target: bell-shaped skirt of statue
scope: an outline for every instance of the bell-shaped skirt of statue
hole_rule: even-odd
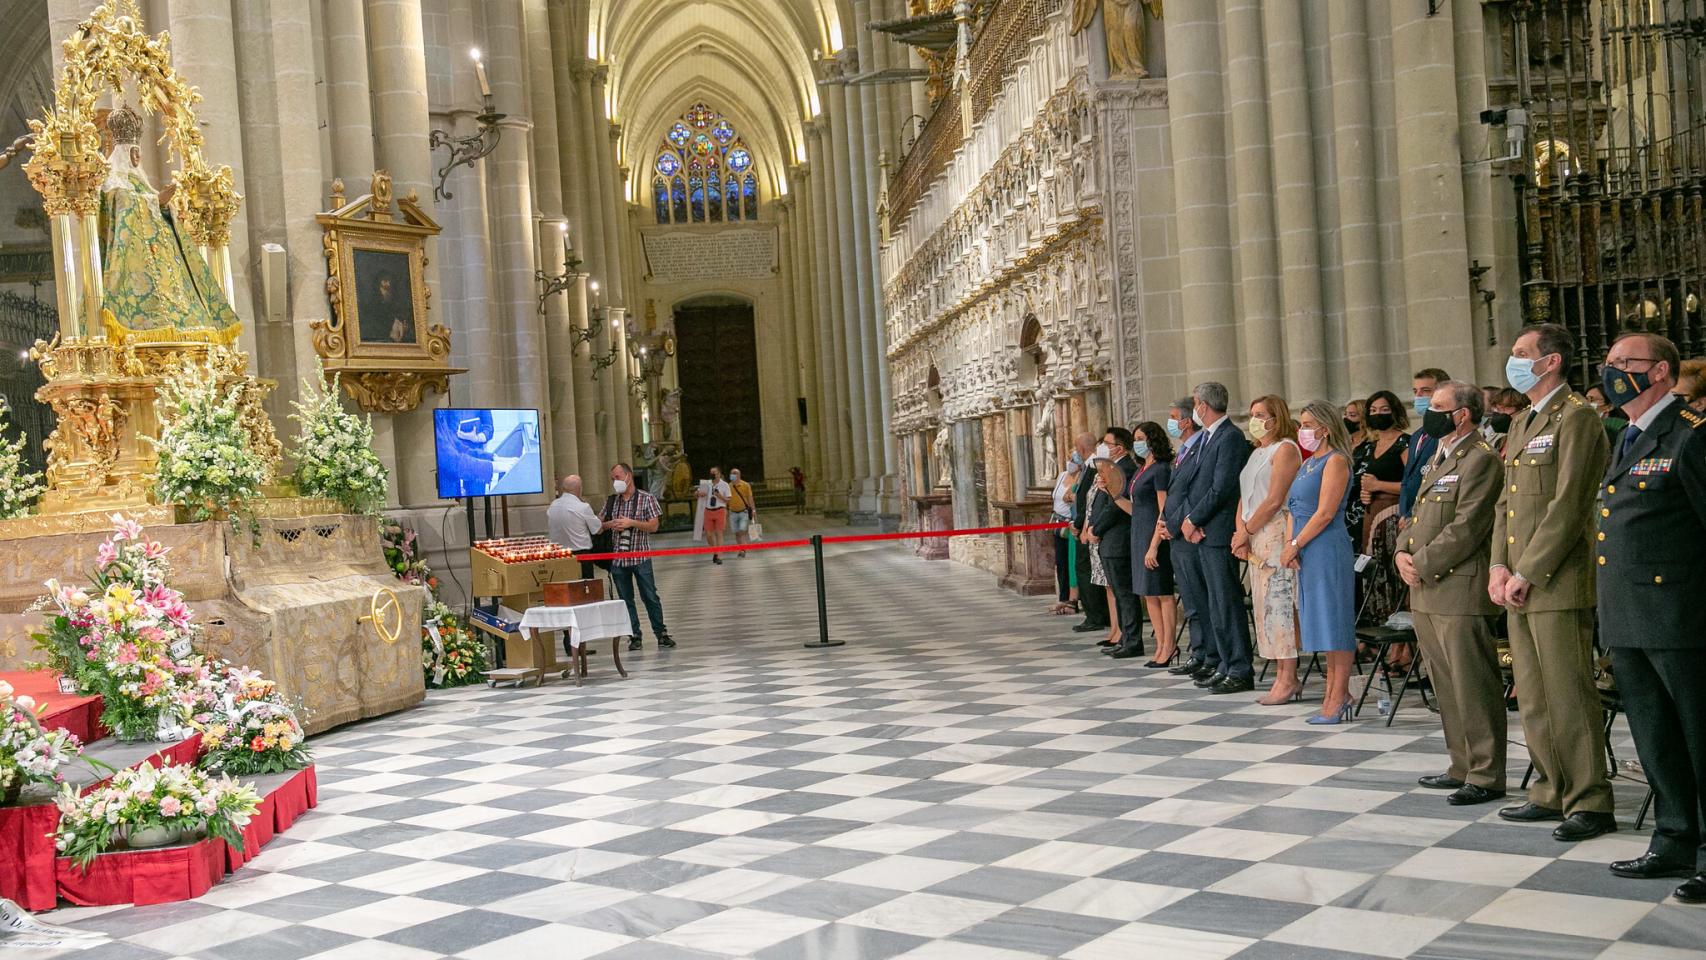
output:
[[[102,192],[100,212],[103,247],[104,298],[103,320],[108,338],[118,341],[228,343],[235,338],[241,325],[213,271],[168,213],[162,210],[158,196],[146,180],[132,172],[121,185]]]

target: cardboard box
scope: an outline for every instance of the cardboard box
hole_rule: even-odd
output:
[[[579,579],[580,563],[572,558],[558,558],[521,563],[504,563],[492,556],[476,549],[470,549],[470,560],[472,574],[471,595],[478,597],[498,597],[538,592],[546,583]]]

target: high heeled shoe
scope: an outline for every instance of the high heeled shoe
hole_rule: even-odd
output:
[[[1172,665],[1178,658],[1179,651],[1176,647],[1172,654],[1164,661],[1157,658],[1149,661],[1144,664],[1144,668],[1155,669],[1165,668]]]
[[[1302,686],[1300,685],[1297,689],[1281,700],[1269,700],[1265,697],[1261,698],[1255,701],[1258,705],[1271,706],[1284,705],[1282,704],[1301,702],[1302,698]]]
[[[1352,718],[1352,705],[1347,701],[1338,711],[1330,715],[1317,715],[1309,717],[1305,722],[1311,725],[1337,725],[1350,722]]]

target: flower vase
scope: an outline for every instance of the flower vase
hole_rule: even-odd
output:
[[[125,830],[124,839],[126,846],[131,849],[147,849],[168,846],[177,842],[180,838],[180,830],[163,824],[143,827],[130,827]]]

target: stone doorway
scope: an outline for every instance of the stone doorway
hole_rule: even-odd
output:
[[[761,409],[754,310],[750,301],[729,297],[709,297],[692,299],[676,306],[673,311],[678,348],[676,361],[681,392],[681,424],[683,448],[698,480],[708,475],[709,465],[740,468],[744,479],[755,483],[765,478]]]

